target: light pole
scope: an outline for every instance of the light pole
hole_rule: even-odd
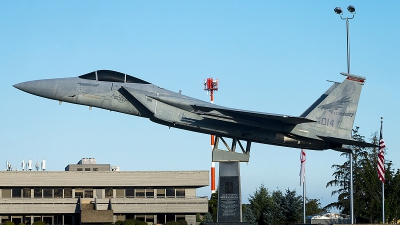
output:
[[[336,7],[334,10],[336,14],[340,15],[340,17],[342,20],[346,20],[346,28],[347,52],[347,73],[351,74],[350,73],[350,49],[349,24],[349,20],[354,18],[355,14],[356,14],[355,7],[351,5],[350,4],[347,8],[347,10],[353,15],[350,17],[343,17],[343,12],[341,8],[340,7]]]
[[[349,20],[354,18],[355,14],[356,14],[355,7],[351,5],[350,4],[347,8],[347,10],[353,15],[350,17],[343,17],[343,12],[341,8],[337,6],[334,10],[335,13],[339,15],[342,20],[346,20],[346,30],[347,50],[347,73],[350,74],[350,48],[349,27]],[[350,183],[349,187],[350,197],[350,216],[351,224],[355,223],[354,222],[353,192],[353,152],[349,153],[350,174]]]

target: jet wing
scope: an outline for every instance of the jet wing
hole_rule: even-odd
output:
[[[334,137],[324,136],[322,136],[316,135],[320,138],[326,141],[342,144],[348,145],[352,145],[362,147],[377,147],[379,146],[371,143],[370,143],[359,141],[352,139],[346,139]]]
[[[233,119],[237,118],[238,120],[247,119],[247,120],[252,119],[252,120],[263,119],[279,121],[285,123],[294,125],[304,123],[317,122],[303,117],[296,117],[284,115],[273,114],[265,113],[250,111],[234,109],[219,106],[197,105],[191,105],[195,109],[194,113],[201,115],[205,115],[211,117],[215,117],[216,119],[219,117],[223,118],[225,117]]]
[[[245,124],[252,126],[263,126],[261,123],[262,120],[271,120],[288,124],[294,125],[302,123],[308,123],[316,121],[301,117],[296,117],[283,115],[263,113],[229,108],[215,105],[191,98],[183,98],[159,95],[127,87],[123,86],[121,87],[126,90],[146,108],[151,112],[154,113],[154,102],[145,99],[149,98],[160,101],[164,103],[196,114],[205,118]]]

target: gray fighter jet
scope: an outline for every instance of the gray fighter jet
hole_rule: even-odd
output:
[[[249,153],[252,142],[296,148],[319,150],[330,149],[347,152],[350,150],[345,145],[355,145],[363,147],[372,147],[376,145],[354,140],[351,135],[360,95],[362,87],[366,78],[346,73],[340,73],[346,77],[342,83],[334,82],[332,86],[324,93],[303,113],[299,117],[233,109],[213,104],[167,90],[135,77],[123,73],[107,70],[99,70],[78,77],[40,80],[25,82],[14,85],[14,87],[31,94],[60,101],[100,108],[142,117],[148,118],[152,121],[163,125],[201,133],[215,135],[217,141],[221,139],[231,152],[238,142],[244,153]],[[228,146],[223,138],[232,138],[232,147]],[[247,142],[245,149],[240,141]]]

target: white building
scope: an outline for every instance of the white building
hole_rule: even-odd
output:
[[[67,225],[112,223],[119,220],[134,219],[156,224],[162,224],[172,220],[185,220],[190,224],[195,224],[195,213],[206,213],[208,209],[208,201],[206,197],[196,197],[196,189],[209,185],[209,171],[159,171],[133,172],[111,171],[110,164],[85,163],[81,161],[77,164],[71,164],[66,167],[66,171],[0,171],[0,211],[1,223],[8,220],[18,224],[22,222],[29,224],[41,220],[51,225],[63,224]]]

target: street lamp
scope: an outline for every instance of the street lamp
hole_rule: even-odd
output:
[[[347,10],[353,15],[350,17],[343,17],[343,11],[340,7],[336,7],[334,10],[335,13],[339,15],[342,20],[346,20],[346,29],[347,39],[346,37],[347,43],[347,73],[350,74],[350,52],[349,31],[349,20],[354,18],[355,14],[356,14],[355,7],[351,5],[350,4],[347,8]],[[355,223],[354,222],[354,217],[353,196],[353,156],[352,151],[350,154],[349,152],[350,174],[350,183],[349,187],[350,197],[350,216],[351,224]]]
[[[350,73],[350,48],[349,31],[349,20],[354,18],[354,17],[356,13],[355,8],[353,5],[349,5],[347,8],[347,10],[353,15],[350,17],[343,17],[343,11],[340,7],[336,7],[334,10],[335,13],[339,15],[342,20],[346,20],[346,24],[347,44],[347,73]]]

